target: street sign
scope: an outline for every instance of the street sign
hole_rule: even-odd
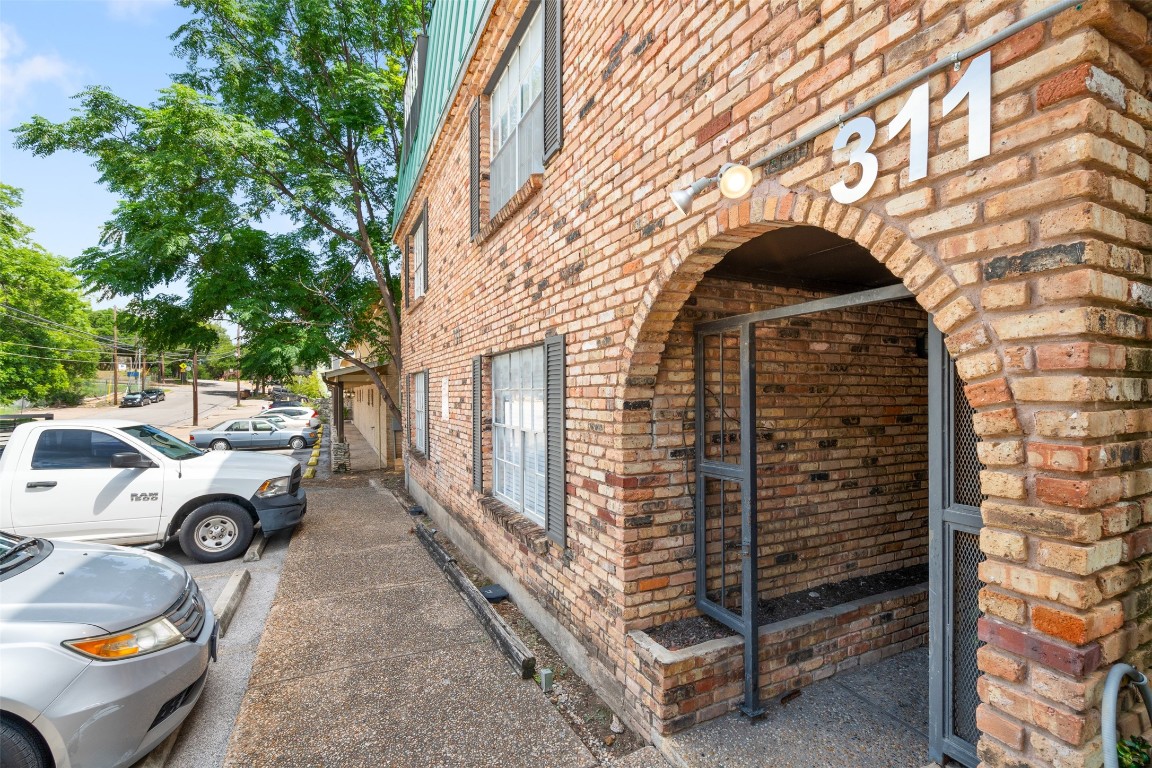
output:
[[[128,371],[126,375],[130,378],[138,378],[139,376],[139,372],[137,371]]]
[[[182,372],[187,371],[188,367],[186,363],[181,363],[179,366],[179,370]]]

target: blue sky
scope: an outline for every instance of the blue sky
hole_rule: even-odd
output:
[[[0,181],[24,190],[24,203],[18,214],[24,222],[35,228],[34,239],[50,251],[70,259],[97,242],[100,227],[115,206],[115,198],[99,185],[98,176],[85,156],[64,153],[43,159],[13,148],[11,129],[36,113],[54,121],[66,119],[75,102],[70,98],[87,85],[103,85],[136,104],[150,103],[158,90],[170,84],[170,73],[182,70],[181,62],[172,56],[170,35],[190,14],[167,0],[1,0],[0,5],[0,134]]]

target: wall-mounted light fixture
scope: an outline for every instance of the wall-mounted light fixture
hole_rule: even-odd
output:
[[[753,182],[753,175],[751,170],[746,166],[734,163],[727,163],[722,166],[718,175],[714,177],[707,177],[696,181],[689,187],[671,193],[672,201],[681,212],[685,214],[690,212],[693,199],[701,192],[713,183],[717,184],[722,195],[730,199],[737,199],[744,196],[751,190]]]

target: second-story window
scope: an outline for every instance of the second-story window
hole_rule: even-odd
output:
[[[510,56],[492,92],[490,106],[491,163],[490,168],[490,211],[492,215],[499,211],[531,174],[543,172],[543,14],[537,9],[532,20]]]
[[[516,193],[525,187],[533,175],[540,174],[560,151],[563,141],[562,76],[562,0],[529,0],[528,6],[481,97],[473,105],[469,115],[469,201],[470,235],[475,240],[487,222],[495,221]],[[488,135],[484,137],[481,115],[485,98],[488,108]],[[482,147],[486,144],[489,148],[486,178],[482,173]],[[483,215],[483,196],[488,196],[487,217]]]
[[[423,296],[427,290],[426,247],[426,217],[422,215],[413,233],[412,252],[413,292],[413,299]]]

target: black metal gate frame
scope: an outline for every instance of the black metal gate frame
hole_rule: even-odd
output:
[[[757,578],[758,573],[755,440],[749,439],[754,434],[755,348],[752,328],[757,323],[828,311],[912,298],[912,294],[902,284],[810,301],[775,309],[728,317],[696,325],[695,361],[696,379],[696,483],[695,506],[696,606],[702,612],[741,634],[744,640],[744,700],[740,710],[748,717],[757,717],[765,713],[760,701],[759,678],[759,627]],[[740,460],[738,465],[706,459],[703,430],[705,412],[704,403],[704,337],[739,329],[740,401]],[[702,483],[706,477],[741,484],[741,616],[707,598],[706,588],[705,495]]]

